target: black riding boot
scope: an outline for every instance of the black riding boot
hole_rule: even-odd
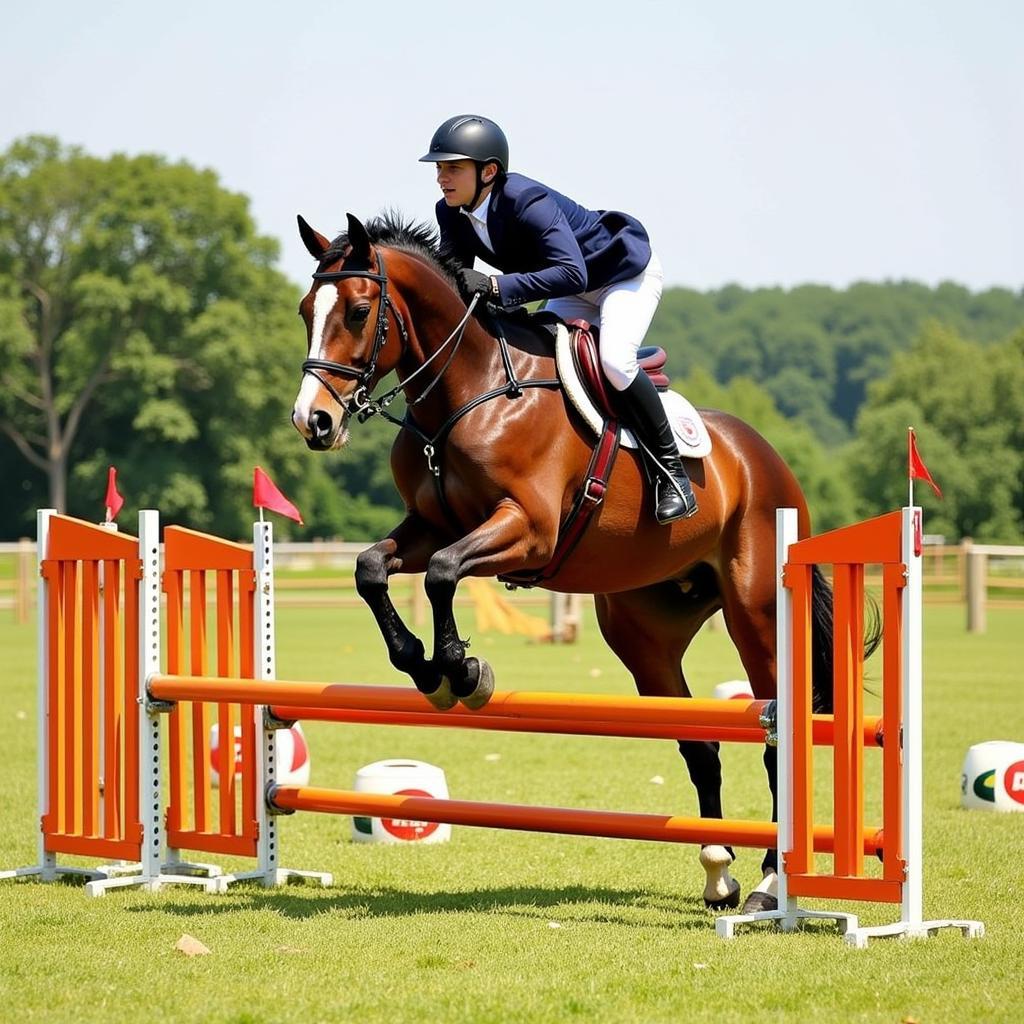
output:
[[[656,508],[655,513],[658,522],[663,524],[694,515],[698,511],[697,501],[678,451],[676,442],[657,391],[647,374],[641,371],[624,391],[617,393],[627,419],[627,425],[637,432],[639,441],[649,449],[657,465],[652,466],[655,483]]]

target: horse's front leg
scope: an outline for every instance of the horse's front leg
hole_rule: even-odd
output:
[[[454,616],[453,605],[457,583],[465,576],[495,576],[533,565],[543,565],[549,560],[555,539],[555,529],[549,535],[535,527],[521,506],[507,499],[488,520],[461,540],[434,553],[426,570],[425,589],[432,606],[434,623],[434,645],[433,664],[442,675],[441,690],[449,692],[452,705],[459,699],[472,710],[486,705],[494,690],[494,676],[490,665],[483,659],[465,657],[468,641],[460,639]]]
[[[439,707],[450,708],[454,701],[447,692],[439,692],[442,676],[436,666],[425,658],[423,642],[410,631],[395,608],[389,596],[388,578],[396,572],[416,573],[425,571],[430,558],[442,543],[419,516],[410,515],[384,539],[360,554],[356,560],[355,577],[357,590],[372,612],[384,639],[391,664],[398,670],[411,676],[417,688]]]

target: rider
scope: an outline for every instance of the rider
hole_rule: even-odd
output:
[[[428,152],[419,161],[435,163],[443,198],[436,207],[441,243],[462,266],[459,285],[466,299],[477,293],[497,305],[508,306],[545,299],[547,308],[566,320],[582,317],[601,328],[600,349],[603,371],[618,395],[629,420],[660,469],[655,492],[657,521],[666,523],[695,514],[698,505],[658,394],[647,374],[639,370],[636,356],[662,294],[662,269],[643,226],[635,218],[617,211],[592,211],[531,178],[508,171],[508,143],[499,125],[482,116],[459,115],[444,122],[433,135]],[[472,268],[475,256],[503,272],[492,278]]]

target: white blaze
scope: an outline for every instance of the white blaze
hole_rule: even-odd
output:
[[[338,298],[338,288],[333,282],[320,285],[314,300],[314,314],[308,359],[325,359],[323,340],[327,320]],[[317,378],[307,372],[303,378],[293,411],[293,421],[305,433],[306,428],[315,398],[321,385]]]

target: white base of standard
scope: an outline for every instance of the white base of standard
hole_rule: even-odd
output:
[[[871,938],[895,937],[909,939],[925,939],[938,930],[949,928],[959,929],[965,938],[980,938],[984,936],[984,925],[979,921],[956,920],[937,920],[914,923],[901,921],[887,925],[860,927],[857,915],[847,913],[798,909],[788,913],[784,910],[766,911],[743,915],[729,915],[718,918],[716,922],[716,933],[720,938],[733,939],[738,926],[765,921],[775,921],[783,931],[793,931],[797,929],[801,920],[810,919],[834,920],[847,945],[857,948],[865,948]]]

